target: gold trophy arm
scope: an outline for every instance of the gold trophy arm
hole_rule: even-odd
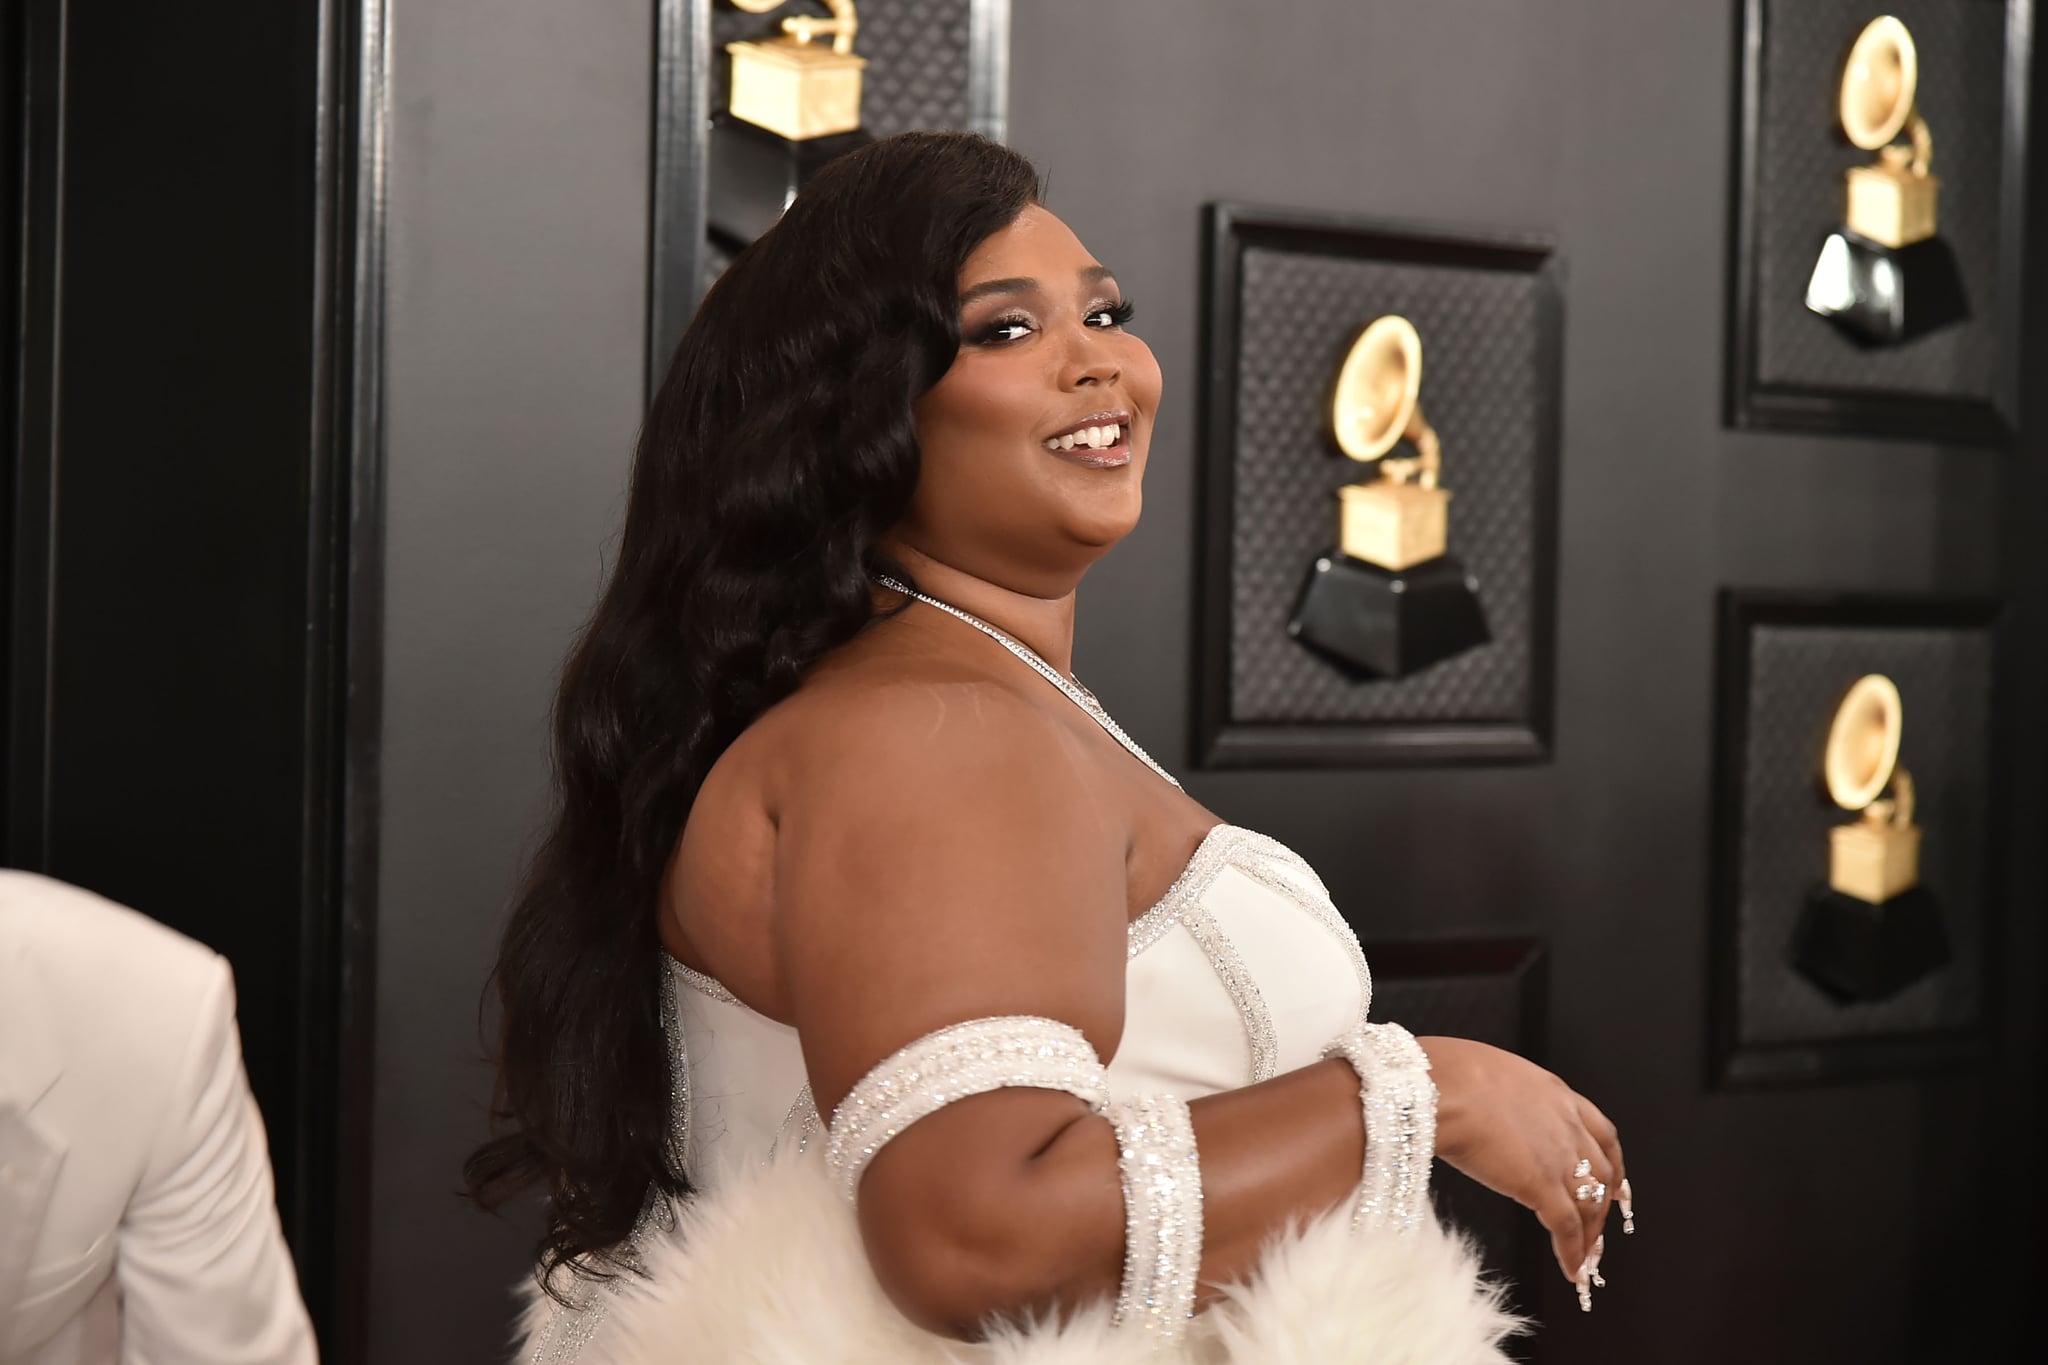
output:
[[[1930,173],[1933,150],[1933,143],[1930,128],[1916,108],[1910,117],[1907,130],[1911,141],[1912,151],[1911,167],[1912,173],[1918,176],[1925,176]]]
[[[843,56],[852,52],[859,25],[854,0],[825,0],[833,17],[829,19],[821,19],[810,16],[793,16],[782,21],[782,29],[801,43],[808,43],[816,36],[828,34],[833,37],[833,51]]]
[[[1437,432],[1424,418],[1419,403],[1414,410],[1408,428],[1403,434],[1417,449],[1419,457],[1419,485],[1427,490],[1439,487],[1441,463],[1440,441]]]
[[[1891,785],[1892,790],[1890,823],[1896,828],[1908,829],[1913,826],[1916,809],[1916,796],[1913,781],[1903,766],[1894,768]]]
[[[1880,149],[1880,163],[1896,175],[1925,178],[1929,175],[1933,153],[1931,131],[1925,121],[1916,110],[1911,116],[1903,135],[1909,138],[1909,145],[1889,144]]]

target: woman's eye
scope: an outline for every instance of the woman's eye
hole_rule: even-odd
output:
[[[1128,323],[1134,315],[1133,305],[1128,300],[1120,302],[1100,304],[1090,310],[1083,319],[1087,325],[1103,329],[1120,327]]]
[[[974,336],[974,340],[982,344],[1003,344],[1017,341],[1030,334],[1035,329],[1029,319],[1019,316],[1010,316],[993,320],[982,326]]]

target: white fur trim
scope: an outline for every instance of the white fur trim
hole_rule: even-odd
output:
[[[675,1365],[702,1360],[734,1365],[1221,1365],[1502,1365],[1499,1343],[1519,1325],[1502,1307],[1500,1289],[1481,1280],[1472,1247],[1431,1222],[1408,1233],[1351,1232],[1348,1207],[1340,1207],[1301,1230],[1275,1237],[1250,1281],[1230,1288],[1165,1355],[1153,1355],[1145,1338],[1111,1326],[1108,1298],[1074,1313],[1068,1321],[997,1325],[979,1345],[946,1340],[909,1324],[883,1294],[869,1267],[852,1210],[838,1196],[816,1151],[729,1176],[716,1192],[683,1205],[673,1233],[653,1235],[644,1250],[646,1277],[621,1277],[581,1354],[577,1365]],[[521,1325],[523,1362],[548,1314],[531,1299]]]

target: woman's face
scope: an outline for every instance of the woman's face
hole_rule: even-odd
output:
[[[896,534],[912,547],[946,564],[1028,595],[1053,598],[1070,591],[1086,567],[1135,526],[1142,503],[1142,479],[1161,390],[1161,372],[1148,346],[1123,326],[1130,315],[1117,282],[1058,217],[1035,204],[979,246],[960,272],[961,347],[948,373],[913,406],[923,463],[912,506]]]

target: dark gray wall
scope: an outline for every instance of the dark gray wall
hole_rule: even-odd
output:
[[[387,414],[389,483],[370,1359],[392,1365],[484,1361],[503,1354],[509,1287],[524,1270],[530,1233],[471,1213],[458,1199],[461,1159],[481,1136],[489,1079],[477,1038],[477,1005],[507,895],[545,793],[543,725],[555,667],[592,598],[616,520],[642,399],[651,13],[648,0],[393,0],[391,18]]]
[[[1077,666],[1128,728],[1221,815],[1266,829],[1309,856],[1367,937],[1526,931],[1552,949],[1548,1061],[1607,1107],[1630,1137],[1645,1232],[1609,1255],[1614,1288],[1582,1319],[1562,1282],[1544,1284],[1551,1359],[1886,1359],[1946,1331],[1910,1284],[1981,1187],[1983,1087],[1897,1084],[1723,1096],[1703,1089],[1714,590],[1720,583],[1971,591],[1997,584],[2001,456],[1926,447],[1729,433],[1719,422],[1734,13],[1692,0],[1417,0],[1348,6],[1321,0],[1029,0],[1014,7],[1011,139],[1051,172],[1051,204],[1120,275],[1168,378],[1142,528],[1090,578],[1081,613]],[[523,1233],[464,1212],[453,1195],[488,1086],[474,1043],[475,1005],[500,909],[542,798],[540,727],[551,673],[596,584],[640,404],[651,16],[646,1],[562,6],[539,0],[394,0],[390,328],[390,540],[372,1358],[387,1363],[487,1360],[504,1335],[504,1289],[523,1264]],[[1518,770],[1188,774],[1200,204],[1218,198],[1400,218],[1549,230],[1567,259],[1555,763]],[[1965,1327],[1975,1314],[1967,1243],[1936,1281]],[[2000,1063],[2022,1112],[2034,1093],[2024,1046]],[[2016,961],[2042,960],[2031,916],[2015,915]],[[2033,1037],[2025,1002],[2012,1036]]]
[[[1034,0],[1015,12],[1011,141],[1051,171],[1050,200],[1139,303],[1135,325],[1161,359],[1168,395],[1148,468],[1145,524],[1089,578],[1081,606],[1076,668],[1143,745],[1187,775],[1193,609],[1194,565],[1199,205],[1209,198],[1451,224],[1523,226],[1555,234],[1566,263],[1556,748],[1553,764],[1516,770],[1193,773],[1188,788],[1224,817],[1266,829],[1314,861],[1364,938],[1526,931],[1550,943],[1549,1064],[1605,1107],[1628,1139],[1645,1233],[1610,1249],[1611,1288],[1584,1317],[1554,1274],[1542,1284],[1546,1359],[1663,1361],[1960,1358],[1981,1286],[1929,1255],[1939,1245],[1979,1265],[1994,1216],[1958,1218],[1989,1144],[2025,1132],[2029,1045],[2011,1047],[1994,1079],[1715,1095],[1703,1088],[1715,588],[1723,584],[1972,592],[1996,587],[2003,457],[1975,450],[1733,433],[1720,422],[1734,47],[1734,6],[1677,0],[1378,3]],[[2041,942],[2025,906],[2010,908],[2022,983],[2036,982]],[[2007,1020],[2010,1040],[2035,1034],[2025,984]]]

